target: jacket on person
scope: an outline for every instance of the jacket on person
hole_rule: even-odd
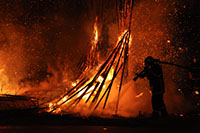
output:
[[[147,77],[150,83],[150,90],[152,91],[152,95],[155,95],[164,94],[165,91],[164,84],[163,74],[161,66],[157,63],[152,63],[151,65],[145,66],[144,71],[144,73],[140,75],[142,78]]]

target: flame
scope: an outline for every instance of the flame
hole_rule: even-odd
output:
[[[57,108],[54,112],[56,114],[60,113],[61,112],[61,108]]]
[[[132,36],[130,34],[129,43],[129,48],[131,46],[132,42]]]
[[[124,32],[122,32],[120,36],[118,38],[117,45],[118,43],[121,39],[122,39],[123,35],[129,30],[124,30]]]
[[[96,45],[98,41],[98,30],[96,25],[95,23],[94,28],[95,32],[94,30],[95,34],[94,39],[94,44]]]
[[[59,104],[60,104],[67,100],[68,96],[65,96],[65,97],[61,99],[58,103]],[[68,103],[70,101],[69,99]]]
[[[114,69],[112,67],[109,73],[107,78],[108,80],[112,80],[114,72]]]
[[[97,23],[98,19],[98,18],[97,16],[93,27],[94,29],[93,34],[94,34],[92,38],[91,44],[92,44],[90,51],[90,53],[87,60],[88,61],[87,65],[88,63],[88,66],[92,66],[96,65],[95,61],[97,60],[98,63],[99,59],[99,56],[97,52],[98,51],[98,47],[97,46],[99,34],[98,29]]]
[[[87,88],[87,87],[78,93],[78,97],[79,97],[84,93]],[[83,88],[78,89],[81,90]]]
[[[134,97],[138,98],[140,97],[143,96],[143,92],[142,92]]]
[[[68,96],[63,97],[59,102],[56,103],[58,104],[53,103],[49,103],[49,107],[48,112],[52,111],[53,110],[55,106],[62,104],[64,101],[65,103],[63,104],[66,104],[70,102],[71,101],[73,100],[69,99],[71,100],[67,100],[68,98]],[[92,92],[95,88],[95,84],[96,85],[95,83],[93,86],[89,88],[82,98],[84,102],[88,99]],[[103,87],[104,90],[106,87],[106,85],[113,77],[114,70],[112,67],[108,75],[107,80],[104,86]],[[87,87],[83,89],[84,85],[81,87],[76,91],[80,91],[74,99],[78,98],[86,91]],[[103,76],[99,76],[96,80],[96,82],[102,83],[104,79],[104,77]],[[52,112],[54,113],[59,113],[61,112],[61,108],[57,108],[57,109]],[[97,92],[98,88],[96,91],[95,89],[93,96],[92,94],[90,101],[93,97],[94,99],[94,96]],[[75,86],[76,86],[77,82],[73,82],[72,85]],[[100,83],[98,87],[97,85],[97,89],[100,85]],[[91,81],[90,79],[88,82]],[[103,93],[102,91],[101,94]]]
[[[94,85],[87,91],[86,95],[83,96],[84,101],[86,101],[89,97],[92,91],[94,90],[95,86]]]
[[[93,31],[94,35],[93,41],[94,47],[92,47],[92,49],[95,48],[97,43],[98,43],[98,39],[99,35],[97,23],[98,19],[98,18],[97,16],[93,27],[94,29],[94,33]]]
[[[14,83],[10,81],[9,77],[8,77],[4,68],[1,68],[0,71],[0,94],[15,94],[16,93],[14,89],[13,90],[13,86],[15,86],[15,84],[12,84]]]
[[[2,93],[5,93],[1,91],[4,91],[5,85],[9,84],[8,83],[8,79],[9,80],[7,76],[5,75],[4,70],[5,69],[0,69],[0,86],[1,92],[0,93],[4,94]]]
[[[88,59],[89,61],[93,60],[93,59],[95,56],[96,51],[97,53],[96,49],[97,51],[98,36],[99,36],[97,24],[98,18],[97,16],[94,24],[94,38],[92,42],[93,45],[92,46],[90,52],[90,57]],[[73,100],[69,99],[71,100],[66,99],[69,97],[67,96],[65,96],[65,97],[61,99],[61,100],[56,103],[58,104],[49,103],[49,108],[48,112],[52,111],[56,105],[59,105],[63,103],[64,101],[65,103],[63,104],[66,104],[70,102],[71,101]],[[91,94],[92,90],[93,91],[95,87],[95,85],[94,85],[88,89],[86,93],[82,98],[85,102]],[[83,86],[79,88],[77,91],[80,91],[76,97],[74,98],[77,98],[81,96],[86,90],[88,88],[84,88],[83,90]],[[101,76],[100,75],[97,79],[97,82],[101,83],[102,82],[104,78]],[[78,84],[79,80],[75,80],[77,81],[71,83],[72,87],[74,87]],[[61,111],[60,107],[59,110],[57,109],[52,112],[55,113],[56,113]],[[98,93],[95,90],[94,94]],[[90,63],[89,63],[88,65],[94,65]],[[90,78],[90,80],[88,82],[92,80]],[[109,76],[110,78],[112,77],[110,76]],[[76,88],[75,90],[76,92]]]

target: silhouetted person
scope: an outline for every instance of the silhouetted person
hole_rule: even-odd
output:
[[[164,102],[163,97],[164,92],[165,94],[164,82],[162,69],[160,65],[159,64],[159,60],[157,60],[150,56],[148,56],[145,60],[145,66],[143,71],[138,74],[135,74],[138,76],[133,79],[135,81],[136,81],[138,77],[145,78],[143,77],[147,77],[150,83],[150,89],[152,93],[152,105],[153,111],[152,115],[153,117],[157,117],[159,116],[159,112],[160,110],[163,117],[164,117],[168,115]]]

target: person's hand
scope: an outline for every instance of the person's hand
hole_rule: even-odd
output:
[[[138,79],[139,75],[138,73],[135,73],[136,77],[133,78],[134,82],[135,81]]]
[[[135,73],[136,76],[139,76],[139,73]]]

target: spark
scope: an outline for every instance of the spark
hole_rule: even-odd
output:
[[[105,127],[102,129],[105,131],[108,129]]]
[[[182,117],[185,115],[181,114],[178,116]]]
[[[199,95],[199,91],[195,91],[195,94],[198,95]]]

